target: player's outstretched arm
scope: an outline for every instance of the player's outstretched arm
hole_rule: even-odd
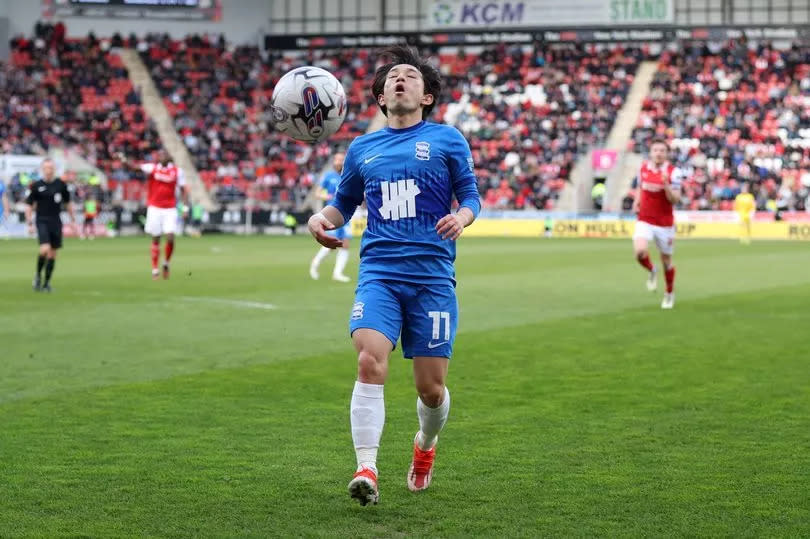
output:
[[[318,243],[330,249],[334,249],[342,245],[342,240],[327,234],[327,231],[343,226],[344,222],[344,218],[341,212],[336,208],[332,206],[326,206],[319,212],[312,215],[308,222],[308,229]]]

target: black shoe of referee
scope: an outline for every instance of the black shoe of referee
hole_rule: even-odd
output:
[[[36,275],[32,283],[32,287],[34,291],[39,292],[37,291],[41,291],[41,279],[39,275]]]
[[[45,283],[42,287],[42,291],[47,293],[51,293],[52,291],[52,289],[49,283]]]

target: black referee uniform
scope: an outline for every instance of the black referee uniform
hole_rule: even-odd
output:
[[[35,222],[40,245],[49,244],[52,249],[58,249],[62,247],[62,221],[60,215],[63,204],[70,202],[70,194],[66,184],[58,177],[49,182],[40,179],[32,184],[25,203],[33,206],[35,204],[36,218]],[[45,282],[42,288],[46,290],[51,289],[49,284],[54,265],[54,258],[39,255],[37,263],[37,271],[33,286],[35,290],[40,290],[40,276],[43,266],[45,267]]]

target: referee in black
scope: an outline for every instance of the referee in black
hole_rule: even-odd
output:
[[[57,252],[62,246],[62,223],[60,214],[64,203],[72,221],[76,223],[73,205],[70,200],[70,195],[66,183],[55,176],[55,168],[52,160],[46,158],[41,165],[42,179],[32,183],[26,201],[28,205],[25,210],[26,221],[32,234],[34,230],[34,223],[31,213],[36,212],[36,227],[39,243],[39,252],[37,262],[37,269],[33,284],[33,290],[51,292],[50,281],[53,273]],[[43,283],[41,276],[44,266],[45,272],[45,278]]]

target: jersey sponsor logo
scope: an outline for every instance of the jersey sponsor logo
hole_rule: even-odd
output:
[[[430,158],[430,144],[427,142],[421,141],[415,143],[415,157],[420,160],[428,161]]]
[[[171,183],[176,181],[176,177],[173,173],[168,173],[155,171],[153,175],[153,179],[166,183]]]
[[[649,182],[643,181],[641,185],[642,189],[646,191],[654,192],[658,192],[663,190],[663,185],[658,183]]]
[[[382,218],[385,220],[399,220],[399,219],[416,217],[415,198],[421,192],[413,179],[407,179],[394,182],[388,182],[384,181],[380,183],[381,190],[382,204],[379,210]]]
[[[378,157],[379,157],[383,155],[380,153],[364,160],[364,164],[368,164],[370,163]]]
[[[351,319],[354,320],[359,320],[363,318],[364,312],[364,302],[357,302],[353,304]]]

